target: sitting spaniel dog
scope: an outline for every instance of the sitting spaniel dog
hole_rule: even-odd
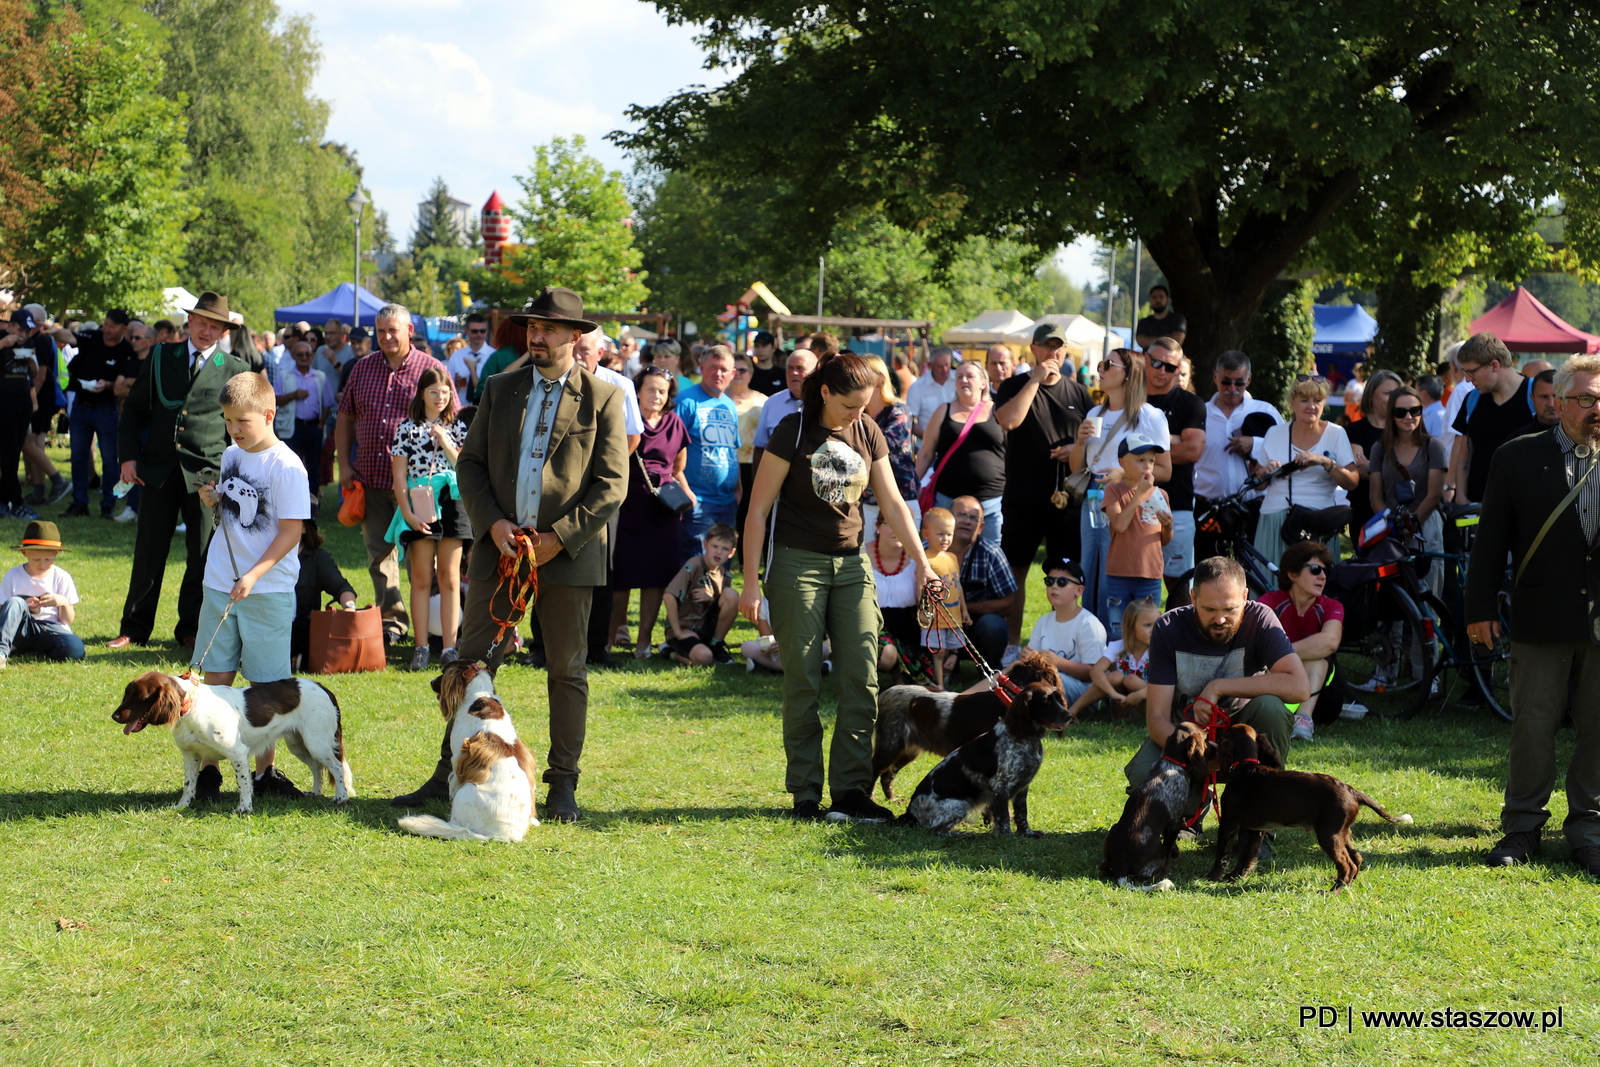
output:
[[[495,696],[492,677],[481,665],[459,660],[447,664],[433,685],[440,698],[441,711],[450,726],[453,761],[449,784],[452,808],[449,821],[425,814],[402,817],[398,825],[413,834],[453,840],[522,842],[528,829],[539,824],[535,816],[532,787],[535,771],[533,754],[519,738],[502,702]]]
[[[185,780],[176,808],[186,808],[194,798],[202,763],[212,759],[231,763],[239,788],[238,814],[252,813],[253,783],[248,764],[250,757],[262,754],[280,739],[313,773],[313,795],[321,795],[325,768],[334,782],[334,803],[344,803],[353,791],[350,768],[345,760],[339,705],[331,692],[314,681],[292,678],[240,688],[205,685],[198,680],[151,671],[127,684],[122,701],[111,717],[128,735],[150,726],[172,726],[174,742],[183,756]]]
[[[1011,834],[1011,814],[1014,810],[1017,832],[1033,838],[1041,835],[1028,827],[1027,792],[1043,761],[1042,737],[1047,730],[1064,730],[1071,720],[1058,683],[1031,682],[1012,701],[1000,723],[949,754],[927,774],[915,790],[906,811],[896,822],[911,823],[946,833],[973,815],[990,812],[995,834]]]
[[[1205,730],[1191,721],[1179,724],[1166,741],[1161,760],[1154,765],[1145,780],[1131,790],[1120,820],[1108,832],[1099,874],[1123,887],[1144,890],[1165,890],[1175,888],[1167,876],[1178,853],[1176,838],[1188,817],[1195,813],[1188,810],[1191,790],[1204,784],[1208,775],[1208,759],[1217,747],[1208,743]],[[1132,884],[1134,878],[1154,883],[1143,886]]]

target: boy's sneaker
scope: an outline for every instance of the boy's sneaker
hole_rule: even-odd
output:
[[[445,666],[459,658],[459,653],[457,647],[451,647],[442,650],[440,657],[440,663],[441,667]]]
[[[215,766],[202,767],[198,777],[196,790],[193,800],[193,804],[200,805],[220,802],[222,778],[219,768]]]
[[[7,657],[3,655],[0,655],[0,670],[3,670],[7,668]]]
[[[46,493],[46,503],[52,505],[64,499],[72,490],[71,483],[59,475],[52,476],[50,489]]]
[[[726,646],[725,641],[716,639],[710,646],[715,664],[728,665],[735,662],[734,658]]]
[[[839,822],[859,822],[880,823],[890,821],[895,817],[890,810],[877,804],[865,793],[859,790],[852,790],[834,798],[833,804],[825,816],[828,821]]]
[[[254,788],[257,795],[269,795],[297,799],[303,797],[304,793],[296,787],[288,777],[275,766],[271,766],[254,778]]]
[[[419,645],[415,650],[414,654],[410,661],[409,669],[414,672],[427,670],[431,659],[431,649],[426,645]]]
[[[17,519],[31,521],[39,520],[41,517],[36,511],[24,504],[21,504],[11,507],[10,517]]]
[[[1294,725],[1291,736],[1292,741],[1310,741],[1314,739],[1314,723],[1309,715],[1295,714],[1294,719]]]
[[[790,816],[794,821],[821,821],[825,817],[817,799],[795,800]]]
[[[129,523],[136,522],[138,518],[137,512],[130,506],[124,505],[121,511],[114,516],[114,521],[121,523]]]
[[[1007,645],[1000,662],[1000,669],[1004,670],[1013,665],[1020,656],[1021,650],[1021,645]]]

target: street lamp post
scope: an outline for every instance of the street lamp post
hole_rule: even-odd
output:
[[[354,283],[352,295],[353,311],[351,329],[359,326],[359,312],[360,274],[361,220],[364,207],[369,202],[358,185],[356,189],[346,201],[351,213],[354,224],[355,235],[354,248]]]

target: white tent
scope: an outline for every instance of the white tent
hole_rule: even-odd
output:
[[[159,311],[162,315],[177,312],[189,312],[196,304],[199,298],[185,288],[180,286],[163,289],[162,305]]]
[[[944,331],[941,339],[943,344],[953,346],[981,346],[999,343],[1019,343],[1014,335],[1020,331],[1028,334],[1021,343],[1027,343],[1031,338],[1032,323],[1027,316],[1016,310],[991,310],[982,313],[972,320]]]
[[[1081,315],[1069,314],[1049,314],[1026,325],[1005,339],[1008,343],[1027,344],[1031,342],[1034,330],[1040,325],[1048,323],[1061,327],[1066,336],[1068,347],[1077,349],[1079,355],[1101,353],[1107,332],[1104,328]]]

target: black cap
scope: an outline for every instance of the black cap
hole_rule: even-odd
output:
[[[356,325],[349,333],[348,340],[352,341],[359,340],[368,340],[369,336],[366,330],[362,327]]]
[[[1052,571],[1064,570],[1075,580],[1081,584],[1084,580],[1084,572],[1081,565],[1069,559],[1062,557],[1051,559],[1046,559],[1041,572],[1047,574]]]
[[[31,312],[24,308],[19,308],[12,311],[10,317],[11,323],[23,329],[33,329],[37,325]]]
[[[775,343],[775,338],[772,333],[763,330],[757,332],[754,336],[753,343],[757,345],[770,345]]]

